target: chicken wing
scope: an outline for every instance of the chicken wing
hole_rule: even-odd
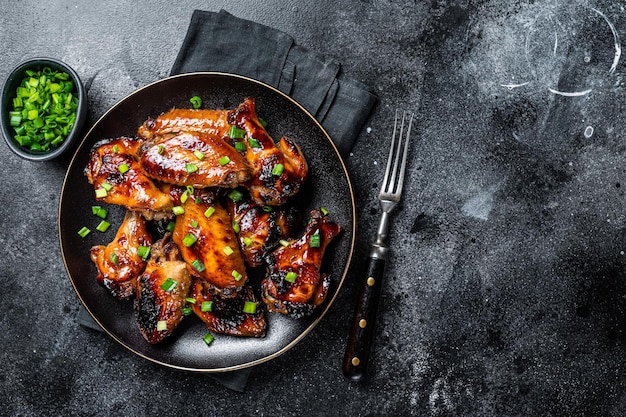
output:
[[[180,248],[183,259],[187,262],[190,272],[215,286],[224,295],[231,295],[247,281],[247,271],[237,242],[237,238],[230,218],[226,210],[212,193],[204,190],[195,190],[193,194],[180,206],[185,212],[177,215],[173,235],[173,239]]]
[[[137,253],[140,246],[148,247],[152,246],[152,237],[147,229],[146,221],[138,212],[127,211],[123,221],[118,230],[114,240],[105,246],[99,245],[90,248],[91,259],[98,269],[97,281],[110,291],[112,295],[119,299],[127,299],[134,296],[137,278],[143,271],[147,262]]]
[[[180,133],[156,136],[141,147],[141,153],[140,164],[146,175],[157,180],[173,184],[198,187],[236,187],[246,182],[251,176],[251,170],[243,156],[225,141],[213,135],[196,132],[180,132]]]
[[[261,284],[262,297],[269,311],[286,314],[295,318],[306,316],[311,314],[316,306],[320,305],[326,297],[330,283],[329,275],[320,272],[324,252],[331,240],[341,232],[341,226],[331,221],[320,209],[316,209],[311,212],[309,221],[301,237],[288,242],[287,246],[281,247],[267,256],[267,270],[265,278]]]
[[[139,137],[146,140],[150,140],[154,137],[169,133],[188,132],[199,132],[222,138],[225,142],[229,136],[228,110],[208,109],[188,109],[176,108],[162,114],[155,119],[150,118],[143,123],[138,129],[137,133]]]
[[[191,277],[187,269],[186,264],[180,257],[179,249],[171,240],[170,236],[166,235],[159,241],[152,245],[150,258],[144,272],[138,279],[135,302],[134,307],[137,323],[142,334],[147,341],[152,344],[158,343],[171,334],[183,319],[183,311],[189,292],[191,284]]]
[[[275,206],[283,204],[292,196],[298,192],[308,175],[308,165],[299,147],[292,140],[285,137],[281,138],[277,146],[260,121],[256,112],[254,99],[248,98],[229,114],[229,122],[236,127],[245,131],[245,138],[241,141],[246,144],[245,156],[253,171],[252,178],[246,185],[250,192],[252,197],[258,204]]]
[[[240,248],[247,264],[253,267],[263,265],[265,256],[276,246],[280,239],[285,239],[293,235],[299,225],[301,217],[300,212],[294,204],[288,204],[268,210],[266,206],[261,206],[251,200],[249,192],[238,188],[239,193],[230,198],[225,198],[226,207],[233,221],[237,227],[237,236]]]
[[[259,337],[265,337],[267,324],[264,311],[260,306],[253,312],[244,312],[246,302],[259,306],[253,290],[248,284],[244,286],[232,297],[224,297],[207,282],[201,279],[194,279],[190,296],[196,302],[190,305],[194,312],[205,324],[209,330],[216,333],[234,336]]]
[[[96,191],[96,200],[104,202],[124,206],[129,210],[142,212],[147,219],[163,217],[169,214],[173,205],[169,196],[159,190],[152,180],[145,175],[140,167],[136,156],[142,142],[131,138],[123,137],[117,139],[105,141],[96,144],[92,150],[84,173]]]

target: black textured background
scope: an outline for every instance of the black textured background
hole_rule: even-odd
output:
[[[0,305],[0,414],[12,416],[223,415],[620,416],[626,414],[625,346],[626,342],[625,205],[624,62],[614,41],[626,39],[626,11],[622,2],[605,0],[481,1],[297,1],[43,2],[3,1],[0,17],[0,77],[5,78],[12,66],[28,56],[48,55],[69,62],[88,85],[91,122],[118,100],[139,87],[167,75],[182,42],[193,9],[220,10],[289,32],[301,44],[340,61],[344,72],[374,87],[380,100],[346,162],[355,188],[360,229],[354,268],[335,304],[316,328],[295,347],[278,358],[254,368],[244,394],[231,391],[206,376],[164,369],[133,355],[104,334],[76,325],[79,302],[64,271],[57,236],[57,205],[68,159],[36,164],[17,159],[4,144],[0,157],[1,300]],[[404,201],[396,212],[391,235],[393,249],[389,260],[369,380],[360,386],[346,381],[339,370],[362,264],[379,215],[374,195],[380,184],[393,111],[397,105],[415,110],[417,117]]]

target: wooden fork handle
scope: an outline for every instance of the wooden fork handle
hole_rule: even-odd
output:
[[[365,277],[362,282],[348,339],[346,350],[343,361],[342,370],[345,376],[353,381],[362,381],[365,377],[367,365],[374,333],[375,324],[381,289],[385,260],[382,258],[377,258],[369,257]]]

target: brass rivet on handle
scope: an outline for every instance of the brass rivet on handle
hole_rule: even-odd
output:
[[[353,357],[351,361],[352,365],[354,366],[358,366],[360,363],[360,359],[357,357]]]
[[[359,322],[359,327],[361,328],[365,328],[367,325],[367,321],[365,319],[361,319]]]
[[[367,280],[367,285],[371,287],[372,286],[375,284],[375,280],[374,278],[370,276]]]

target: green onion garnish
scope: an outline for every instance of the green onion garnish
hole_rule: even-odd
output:
[[[115,154],[119,153],[119,147],[116,143],[116,145],[113,145],[112,149]]]
[[[170,220],[165,228],[167,232],[173,232],[175,228],[175,222],[171,222]]]
[[[164,145],[159,145],[157,151],[159,155],[161,155],[165,152],[165,148]]]
[[[183,238],[182,243],[187,247],[191,247],[197,240],[196,236],[195,236],[192,234],[188,234]]]
[[[234,189],[228,193],[228,197],[234,202],[238,202],[243,197],[243,193],[235,189]]]
[[[101,232],[106,232],[111,225],[110,223],[104,220],[101,220],[101,221],[95,229]]]
[[[319,248],[321,245],[321,236],[318,232],[317,234],[313,234],[310,238],[309,245],[311,248]]]
[[[204,216],[208,218],[215,212],[215,208],[213,206],[209,206],[205,212],[204,211]]]
[[[137,250],[137,255],[141,257],[142,259],[146,260],[148,257],[150,253],[150,248],[149,246],[139,245],[138,249]]]
[[[192,267],[198,271],[198,272],[202,272],[206,269],[204,265],[200,260],[196,259],[191,263]]]
[[[82,227],[78,232],[79,236],[82,236],[80,237],[84,238],[90,233],[90,229],[86,227]]]
[[[234,220],[232,220],[232,227],[235,232],[235,233],[239,233],[240,229],[239,223]]]
[[[198,166],[194,164],[188,163],[185,166],[186,172],[188,173],[192,173],[197,171],[198,170]],[[223,163],[222,165],[224,165]]]
[[[114,252],[111,252],[109,256],[109,260],[113,265],[117,265],[119,259],[118,255]]]
[[[258,120],[259,122],[262,126],[264,128],[266,127],[268,123],[263,119],[260,117],[258,117]]]
[[[37,70],[28,70],[16,89],[15,94],[9,102],[13,105],[9,110],[9,123],[15,131],[14,139],[21,145],[35,151],[47,151],[59,145],[69,134],[75,123],[78,106],[78,98],[74,92],[75,86],[68,73],[45,66]]]
[[[190,223],[190,226],[193,228],[198,228],[199,224],[196,220],[192,220]]]
[[[246,313],[251,314],[255,314],[257,310],[257,303],[252,301],[245,301],[243,308],[243,312]]]
[[[238,141],[234,143],[234,145],[236,150],[241,152],[246,151],[247,148],[244,142],[240,141]]]
[[[227,164],[231,161],[229,157],[227,156],[221,156],[218,161],[221,166],[223,166]]]
[[[106,218],[108,214],[108,210],[99,206],[92,206],[92,214],[96,215],[96,216],[101,218],[104,219]]]
[[[191,307],[187,305],[185,305],[181,308],[183,316],[188,316],[192,314],[193,311]]]
[[[103,188],[99,188],[95,190],[95,194],[96,198],[105,198],[107,195],[107,190]]]
[[[202,152],[198,150],[194,150],[193,155],[199,160],[203,160],[205,156]]]
[[[113,186],[107,182],[105,181],[100,184],[100,187],[106,190],[107,192],[112,190]]]
[[[191,297],[187,297],[186,299],[185,297],[185,301],[191,304],[196,304],[197,300],[196,299]]]
[[[284,170],[284,165],[280,163],[279,163],[275,165],[272,170],[272,174],[275,176],[281,176]]]
[[[252,243],[252,239],[249,237],[244,237],[243,242],[245,246],[250,246]]]
[[[232,248],[229,246],[225,246],[223,249],[224,254],[228,256],[229,256],[234,252]]]
[[[289,243],[288,241],[284,239],[280,239],[279,242],[280,245],[284,247],[286,247],[290,244]]]
[[[236,126],[232,125],[230,127],[229,133],[229,137],[232,139],[239,139],[244,138],[246,131],[243,129],[237,128]]]
[[[289,271],[285,276],[284,280],[291,283],[295,282],[298,276],[297,272]]]
[[[172,212],[176,215],[180,215],[184,213],[184,208],[181,206],[175,206],[172,208]]]
[[[158,322],[157,320],[156,330],[159,331],[166,331],[167,329],[167,321],[165,320],[159,320]]]
[[[209,332],[203,336],[203,340],[207,346],[209,346],[213,343],[214,339],[214,336]]]
[[[213,301],[203,301],[201,304],[200,308],[201,312],[212,312],[213,308]]]
[[[254,138],[248,138],[247,140],[250,147],[253,148],[260,148],[261,146],[258,140]]]
[[[168,292],[172,291],[177,285],[178,284],[177,281],[170,277],[169,277],[161,284],[160,288],[167,292]]]
[[[180,200],[181,204],[184,204],[187,200],[189,197],[189,193],[186,191],[184,191],[181,195]]]
[[[233,270],[231,274],[234,277],[235,281],[240,281],[243,277],[243,275],[237,271],[235,270]]]
[[[273,211],[273,207],[272,206],[268,206],[266,205],[262,207],[263,211],[268,213]]]
[[[196,95],[190,98],[190,102],[192,105],[194,109],[199,109],[202,105],[202,98]]]
[[[325,216],[329,214],[328,210],[323,207],[320,208],[320,209],[323,215],[325,215]]]
[[[124,173],[128,172],[130,168],[129,168],[128,164],[124,163],[123,163],[118,166],[118,168],[119,172],[123,174]]]

